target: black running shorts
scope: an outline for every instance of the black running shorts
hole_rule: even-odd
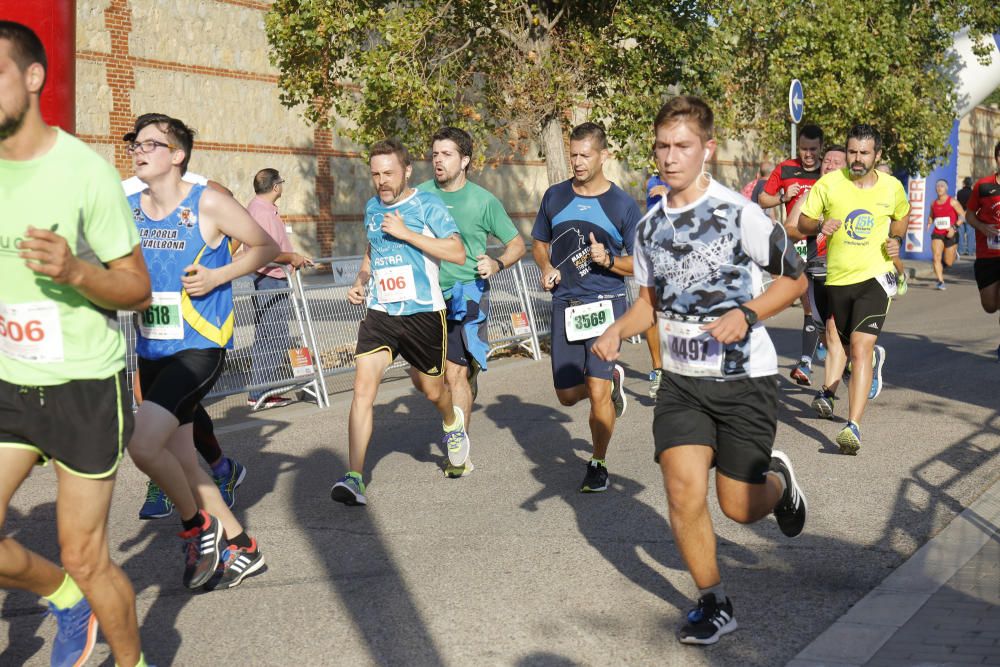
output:
[[[1000,281],[1000,257],[992,257],[990,258],[977,258],[974,262],[974,273],[978,289],[982,290],[991,285]]]
[[[878,336],[882,331],[891,300],[882,286],[874,277],[863,282],[851,285],[825,286],[830,314],[834,319],[839,336],[845,345],[849,344],[851,334],[856,331]]]
[[[381,350],[388,351],[394,360],[399,354],[414,368],[425,375],[436,377],[443,375],[445,369],[447,336],[444,310],[406,315],[392,316],[382,311],[369,309],[359,328],[355,356],[359,357],[375,353]]]
[[[950,238],[946,235],[931,235],[931,241],[943,241],[945,248],[953,247],[958,245],[959,236],[957,233]]]
[[[721,381],[688,377],[665,371],[654,409],[653,430],[656,462],[663,451],[681,445],[708,445],[715,451],[714,464],[719,472],[735,480],[756,484],[765,483],[776,432],[778,387],[776,376]]]
[[[161,359],[151,360],[138,357],[139,379],[143,401],[152,402],[166,409],[178,419],[181,425],[192,423],[196,407],[209,392],[224,369],[226,350],[222,348],[187,349]]]
[[[40,466],[53,459],[64,469],[77,476],[97,479],[109,477],[115,473],[133,429],[132,397],[128,390],[125,374],[122,370],[115,375],[101,380],[76,380],[55,386],[31,387],[14,385],[0,380],[0,447],[24,449],[37,453]]]

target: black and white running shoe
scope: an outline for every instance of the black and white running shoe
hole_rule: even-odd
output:
[[[698,606],[687,613],[687,622],[680,631],[679,639],[681,643],[700,645],[710,645],[715,643],[724,635],[736,630],[738,625],[733,614],[733,606],[728,597],[721,603],[717,600],[713,592],[701,597],[698,602]]]
[[[801,534],[805,524],[807,513],[807,502],[805,497],[797,483],[790,460],[786,454],[778,450],[773,450],[769,470],[781,474],[785,481],[785,489],[784,493],[773,510],[780,529],[788,537],[793,538]]]

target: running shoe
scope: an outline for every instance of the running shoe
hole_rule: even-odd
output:
[[[142,520],[147,520],[163,518],[172,514],[174,506],[173,503],[160,488],[150,479],[147,484],[147,493],[145,501],[139,512],[139,518]]]
[[[648,394],[649,398],[655,399],[657,395],[662,382],[663,374],[663,369],[653,369],[649,375],[650,384]]]
[[[471,473],[475,468],[470,458],[467,458],[464,464],[460,466],[454,466],[449,463],[445,467],[444,472],[445,476],[452,479],[460,478]]]
[[[198,510],[203,522],[202,526],[178,533],[184,541],[185,567],[183,579],[184,585],[190,589],[197,589],[206,583],[213,575],[219,562],[220,554],[220,546],[223,536],[222,526],[218,519],[208,514],[203,510]]]
[[[842,379],[844,383],[848,383],[852,374],[852,362],[848,361],[842,374]]]
[[[836,437],[836,442],[840,450],[840,454],[851,455],[857,455],[861,445],[860,430],[859,426],[849,420],[847,424]]]
[[[682,627],[679,637],[680,642],[687,644],[706,645],[714,644],[724,635],[734,631],[739,627],[733,615],[733,605],[728,597],[720,604],[712,592],[701,597],[696,608],[689,611],[686,616],[686,624]]]
[[[228,457],[230,471],[228,475],[212,475],[212,479],[219,489],[223,499],[230,509],[234,506],[236,497],[235,494],[236,489],[242,484],[246,474],[246,468],[238,462]]]
[[[834,413],[835,400],[835,396],[831,394],[825,388],[817,392],[816,397],[812,400],[811,406],[820,418],[831,419]]]
[[[612,384],[611,397],[615,410],[616,418],[622,417],[627,408],[627,398],[623,389],[624,371],[622,366],[615,364],[612,375]]]
[[[52,667],[74,667],[85,664],[96,643],[98,626],[98,622],[86,598],[82,598],[78,603],[67,609],[59,609],[49,602],[49,611],[57,620],[57,633],[54,641],[50,660]]]
[[[879,345],[875,345],[873,351],[873,368],[872,381],[868,397],[869,401],[875,399],[881,392],[883,387],[882,378],[882,371],[885,361],[886,356],[885,349]]]
[[[821,362],[825,361],[827,354],[827,348],[823,342],[819,342],[816,349],[815,356],[817,360]]]
[[[287,406],[293,402],[292,399],[284,396],[276,395],[266,397],[262,402],[260,399],[248,398],[247,403],[248,405],[257,409],[262,409]],[[261,404],[257,407],[259,402]]]
[[[587,465],[587,471],[580,488],[581,493],[594,493],[606,491],[608,487],[608,481],[609,477],[606,465],[595,460],[591,460]]]
[[[456,405],[454,408],[455,413],[458,417],[459,423],[454,426],[452,430],[445,431],[442,440],[443,445],[445,446],[450,464],[457,467],[464,465],[469,456],[470,440],[465,429],[464,411]]]
[[[469,362],[467,373],[468,380],[470,387],[473,400],[477,399],[478,389],[478,376],[481,370],[479,363],[473,358]]]
[[[796,480],[790,460],[784,452],[773,449],[769,469],[784,476],[785,490],[773,511],[779,527],[784,535],[790,538],[794,538],[801,534],[805,524],[807,513],[807,501]]]
[[[259,550],[255,539],[251,538],[251,547],[247,548],[234,545],[229,545],[223,552],[214,575],[205,586],[207,590],[220,590],[232,588],[238,585],[247,577],[259,572],[265,565],[264,556]]]
[[[942,291],[946,290],[946,286],[944,282],[945,281],[938,281],[936,285],[935,289],[941,291]]]
[[[811,369],[808,363],[804,361],[802,361],[791,371],[790,376],[798,385],[805,386],[811,385]]]
[[[908,291],[908,283],[907,278],[905,273],[897,273],[897,296],[905,296]]]
[[[350,506],[367,505],[367,499],[365,495],[366,486],[362,480],[360,474],[349,472],[334,484],[331,490],[331,499]]]

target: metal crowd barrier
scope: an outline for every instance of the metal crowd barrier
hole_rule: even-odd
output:
[[[254,410],[269,396],[293,390],[300,390],[313,397],[321,409],[329,406],[327,378],[353,372],[358,327],[365,314],[365,307],[351,304],[347,299],[347,291],[355,279],[362,257],[318,257],[314,262],[331,267],[329,272],[285,272],[289,282],[287,288],[256,291],[251,277],[243,277],[233,283],[235,321],[234,348],[227,353],[226,367],[206,400],[255,391],[263,393]],[[491,308],[489,322],[490,356],[511,347],[526,350],[535,361],[541,358],[540,340],[551,336],[551,295],[540,286],[540,269],[529,256],[491,278]],[[130,388],[134,382],[136,367],[135,344],[136,336],[132,313],[119,313],[119,324],[127,342],[127,372]],[[635,299],[635,282],[629,277],[626,281],[629,304]],[[276,312],[288,313],[280,322],[264,314]],[[389,368],[402,369],[408,365],[399,357]]]

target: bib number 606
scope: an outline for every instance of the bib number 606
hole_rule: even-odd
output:
[[[0,337],[7,338],[14,342],[20,342],[26,340],[30,342],[40,342],[46,336],[39,320],[30,320],[23,324],[14,320],[8,320],[0,315]]]

